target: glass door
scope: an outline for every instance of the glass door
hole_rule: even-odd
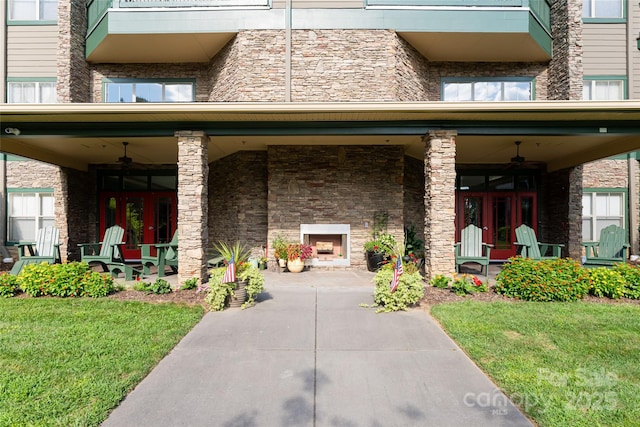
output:
[[[170,241],[177,226],[177,211],[176,194],[171,192],[119,192],[117,193],[102,193],[100,200],[100,230],[101,236],[107,228],[113,225],[119,225],[125,229],[125,245],[123,249],[123,255],[126,260],[140,260],[140,243],[165,243]]]

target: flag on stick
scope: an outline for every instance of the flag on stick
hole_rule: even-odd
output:
[[[236,278],[236,270],[234,260],[234,255],[232,252],[232,255],[227,267],[223,276],[222,283],[230,283],[235,282]]]
[[[390,287],[391,293],[394,293],[399,284],[399,281],[400,277],[403,273],[403,271],[402,260],[400,256],[397,256],[397,260],[392,280],[390,284]]]

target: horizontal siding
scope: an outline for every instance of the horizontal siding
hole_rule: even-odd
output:
[[[626,40],[626,24],[584,24],[583,33],[583,63],[585,76],[594,75],[627,75],[626,58],[627,45]]]
[[[631,58],[630,58],[632,70],[631,74],[629,77],[629,97],[632,99],[640,99],[640,50],[636,47],[638,46],[636,38],[640,36],[640,4],[636,2],[631,2],[630,7],[629,21],[631,28],[631,40],[632,46],[630,46]]]
[[[292,8],[304,9],[309,8],[323,8],[327,9],[354,8],[364,8],[364,0],[292,0]],[[285,0],[273,0],[273,8],[285,8]]]
[[[56,77],[57,72],[56,68],[57,46],[57,26],[7,26],[7,77],[11,78],[18,77]]]

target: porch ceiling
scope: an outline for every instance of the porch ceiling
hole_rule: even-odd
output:
[[[91,164],[115,163],[122,154],[122,141],[128,141],[127,155],[139,163],[157,164],[176,163],[177,147],[174,132],[180,130],[204,130],[211,138],[209,145],[209,162],[241,150],[266,150],[269,145],[402,145],[408,155],[420,159],[424,156],[423,135],[436,128],[457,130],[457,164],[506,164],[515,154],[514,140],[522,141],[519,153],[528,161],[545,162],[549,170],[556,170],[613,155],[640,149],[640,101],[590,102],[559,101],[555,102],[488,103],[329,103],[316,104],[274,103],[236,104],[197,103],[189,104],[78,104],[32,105],[5,104],[0,115],[3,130],[0,142],[0,151],[77,169],[84,170]],[[6,134],[6,128],[20,128],[20,135]]]

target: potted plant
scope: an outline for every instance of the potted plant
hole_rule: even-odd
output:
[[[274,239],[272,245],[274,251],[274,255],[281,268],[282,267],[285,267],[288,256],[287,255],[287,249],[288,243],[282,234],[277,234]]]
[[[228,304],[233,307],[238,307],[244,304],[247,296],[246,281],[242,279],[244,271],[253,267],[248,261],[250,255],[250,251],[245,244],[237,242],[232,245],[224,242],[219,242],[214,245],[214,249],[221,254],[224,259],[224,266],[210,270],[209,287],[206,299],[212,310],[221,310]],[[236,280],[232,282],[223,282],[225,273],[232,258],[235,265],[235,272]]]
[[[395,237],[388,233],[379,233],[373,236],[372,239],[366,242],[365,243],[363,248],[366,254],[367,262],[367,267],[369,271],[377,271],[384,262],[386,260],[395,252],[395,248],[397,244]]]
[[[301,272],[304,268],[304,261],[312,256],[313,250],[311,246],[307,244],[301,243],[294,243],[287,246],[287,266],[290,272],[295,272],[293,273]]]

